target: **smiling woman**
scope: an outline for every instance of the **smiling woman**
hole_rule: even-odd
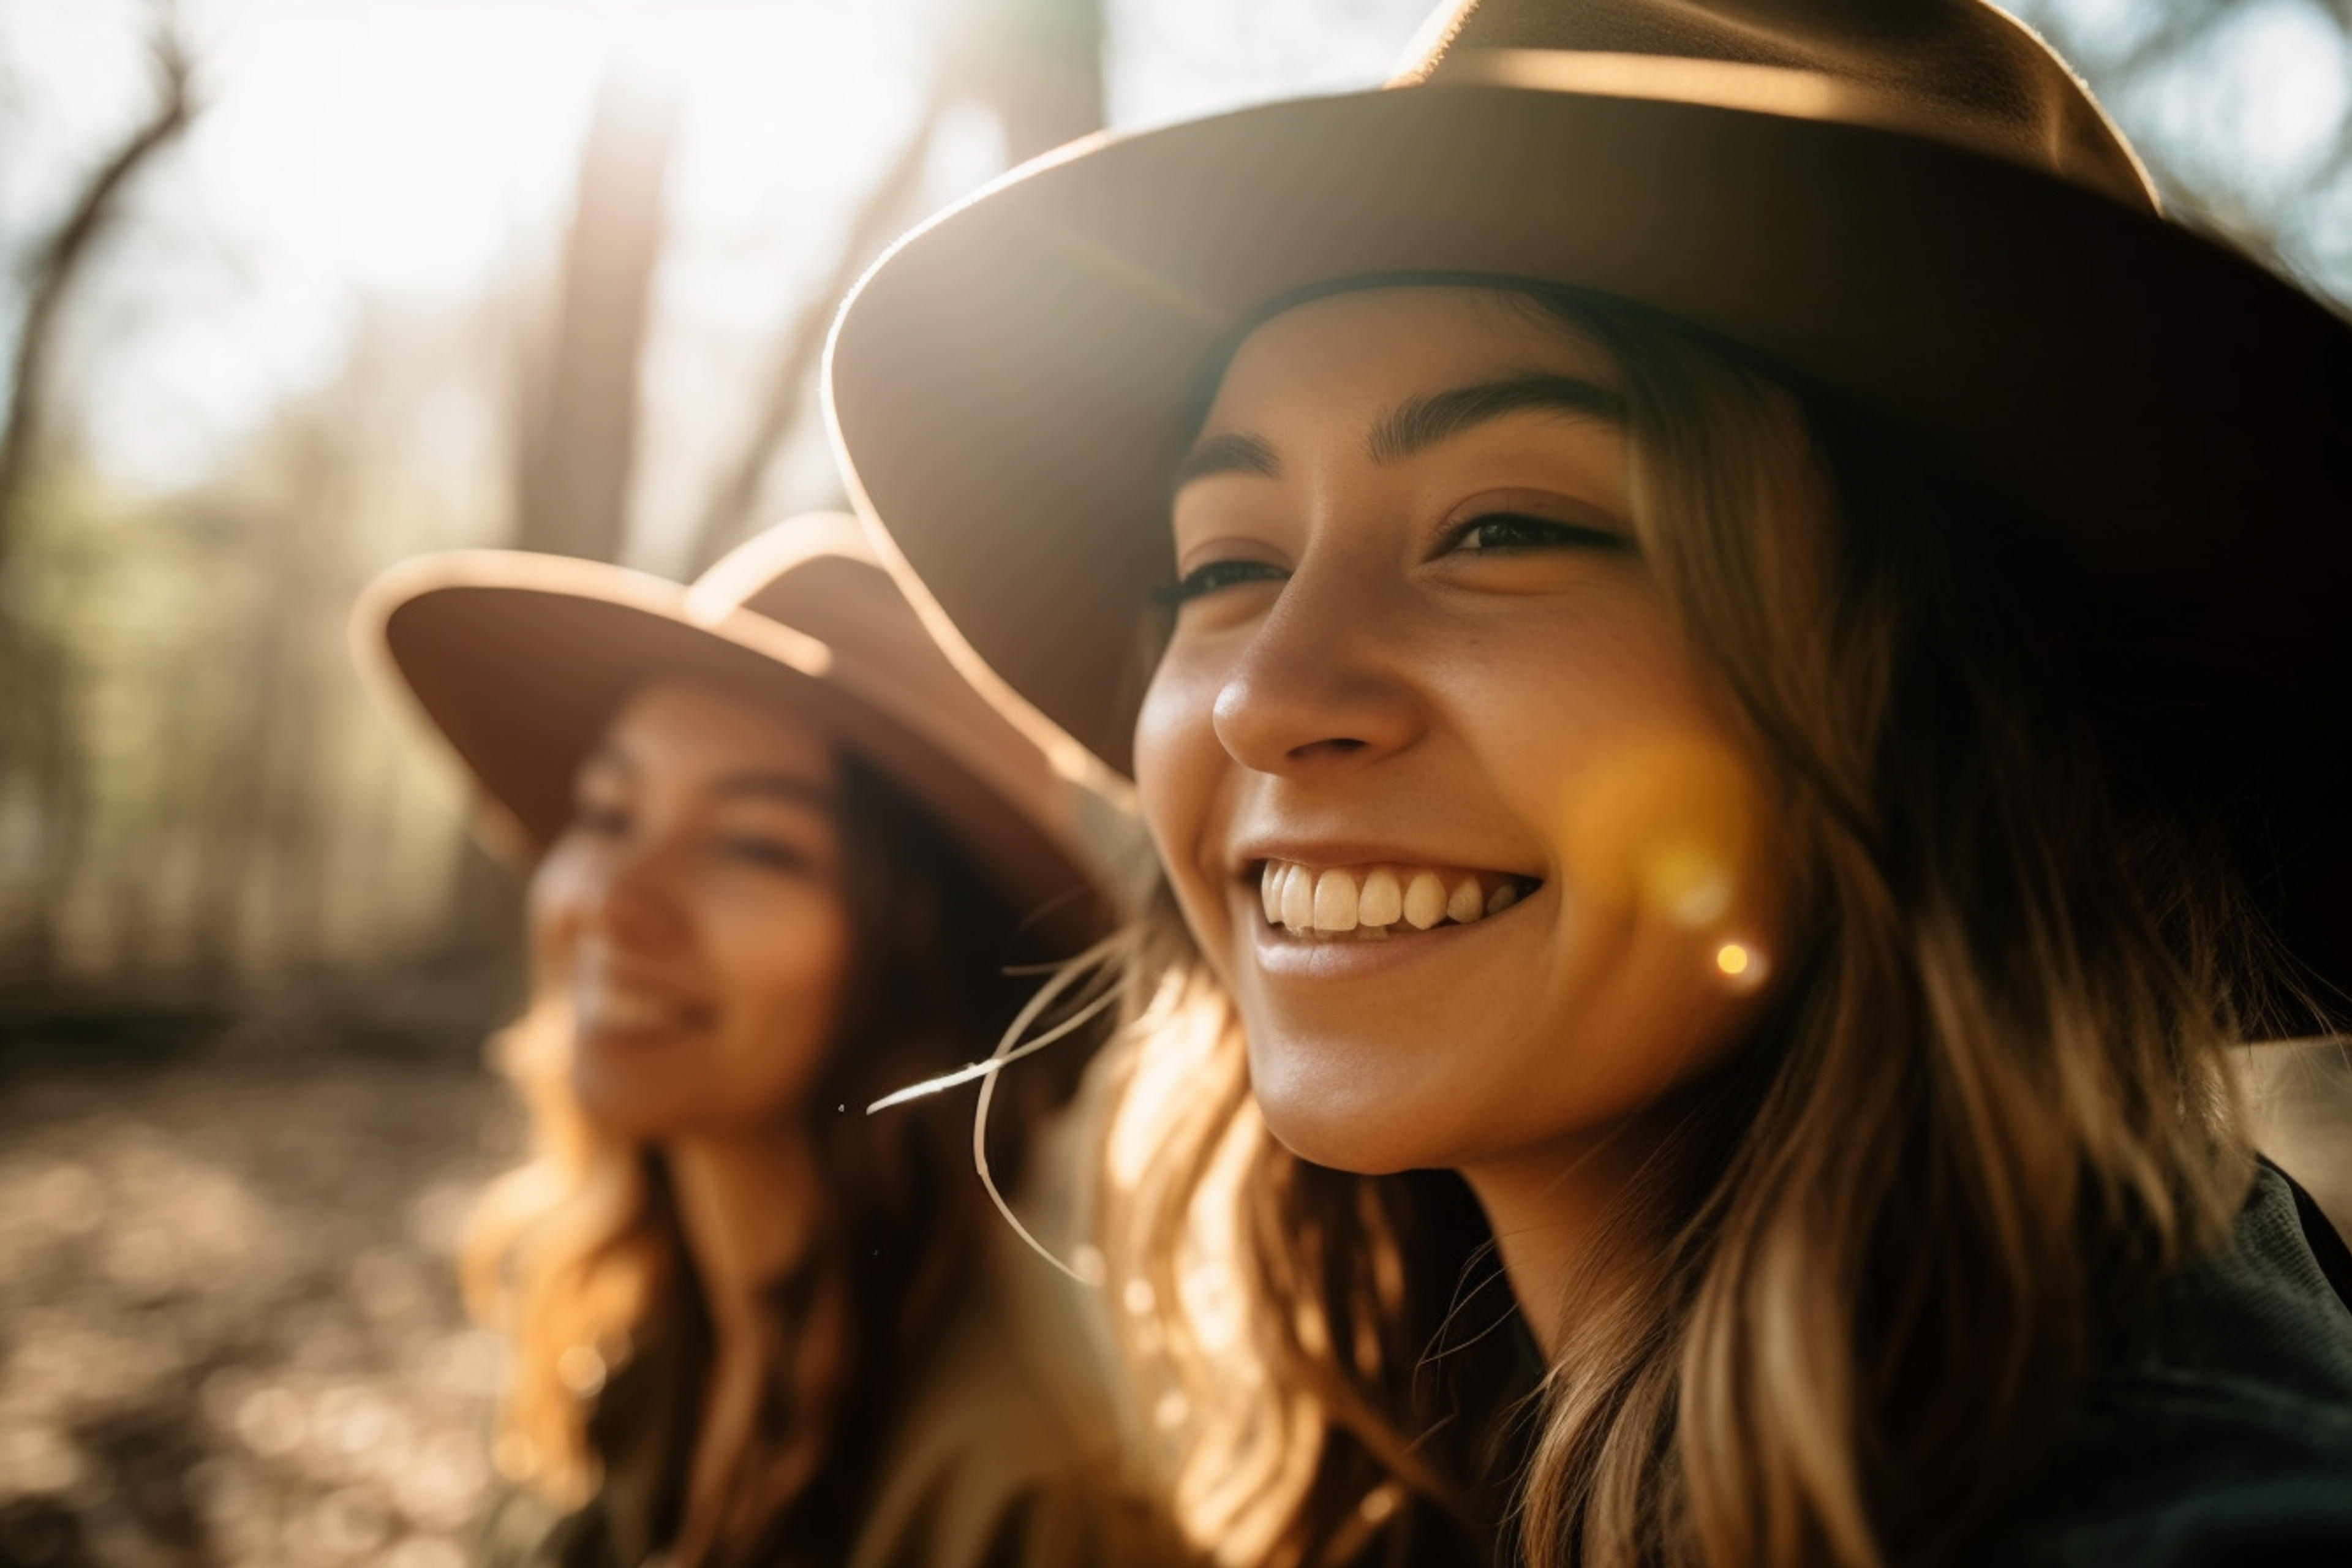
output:
[[[835,426],[864,500],[971,650],[1134,778],[1167,881],[1135,944],[1135,1025],[1108,1147],[1105,1237],[1135,1372],[1168,1426],[1173,1506],[1231,1562],[1741,1568],[2334,1563],[2352,1551],[2352,1255],[2284,1173],[2255,1158],[2234,1102],[2232,1045],[2336,1022],[2352,947],[2341,912],[2347,736],[2325,721],[2352,674],[2352,541],[2329,521],[2352,505],[2352,331],[2271,277],[2160,220],[2129,150],[2041,41],[1975,0],[1468,0],[1441,8],[1390,88],[1165,128],[1036,166],[901,243],[844,310],[831,358]],[[1164,603],[1146,679],[1124,683],[1108,583]]]
[[[1271,1131],[1306,1159],[1368,1172],[1478,1166],[1485,1157],[1535,1157],[1549,1187],[1563,1140],[1584,1141],[1713,1062],[1754,1020],[1752,994],[1690,985],[1725,940],[1780,948],[1780,878],[1762,860],[1763,788],[1721,693],[1703,677],[1641,563],[1631,517],[1625,434],[1611,358],[1583,334],[1539,322],[1498,296],[1459,289],[1381,289],[1343,293],[1289,309],[1251,334],[1223,377],[1202,441],[1251,440],[1269,459],[1261,472],[1192,475],[1177,492],[1172,525],[1180,606],[1137,725],[1138,784],[1187,925],[1250,1025],[1252,1080]],[[1471,1174],[1493,1212],[1508,1178]],[[1611,1160],[1641,1161],[1640,1141],[1616,1138]],[[1673,910],[1654,907],[1653,890],[1679,875]]]
[[[769,531],[688,588],[599,564],[494,552],[425,558],[380,582],[357,618],[363,658],[383,660],[482,784],[491,825],[529,868],[532,1005],[499,1053],[532,1108],[536,1155],[488,1194],[466,1249],[473,1304],[515,1342],[497,1457],[516,1483],[484,1527],[482,1563],[596,1568],[649,1561],[954,1568],[1027,1532],[1038,1563],[1158,1561],[1175,1553],[1128,1489],[1070,1307],[1022,1277],[972,1173],[968,1108],[941,1101],[870,1120],[851,1109],[988,1053],[1024,994],[1003,973],[1028,931],[1055,957],[1108,918],[1086,793],[951,669],[842,517],[814,517]],[[1084,1056],[1007,1079],[992,1143],[997,1169],[1016,1179]]]
[[[799,1114],[836,1026],[851,942],[844,894],[839,763],[823,732],[784,711],[710,688],[655,681],[633,695],[579,771],[572,823],[538,865],[530,897],[536,969],[545,982],[563,988],[574,1034],[572,1087],[585,1112],[609,1129],[658,1141],[690,1132],[760,1136]]]

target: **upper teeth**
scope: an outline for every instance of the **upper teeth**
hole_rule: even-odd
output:
[[[595,1027],[623,1031],[668,1027],[683,1021],[684,1011],[676,1005],[644,995],[614,991],[594,991],[583,997],[578,1011]]]
[[[1447,921],[1466,924],[1505,910],[1523,896],[1522,879],[1508,874],[1389,865],[1318,870],[1297,863],[1268,859],[1262,870],[1262,905],[1266,921],[1295,931],[1350,932],[1373,939],[1388,936],[1392,929],[1427,930]]]

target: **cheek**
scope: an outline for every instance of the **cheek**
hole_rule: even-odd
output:
[[[836,895],[812,889],[781,903],[738,910],[732,919],[712,921],[709,949],[714,977],[721,989],[730,1051],[743,1096],[774,1110],[814,1079],[834,1034],[847,969],[850,945],[846,912]]]
[[[1559,806],[1559,855],[1597,931],[1622,932],[1622,940],[1596,944],[1610,953],[1606,975],[1589,979],[1603,1026],[1595,1037],[1643,1042],[1643,1049],[1611,1053],[1594,1074],[1594,1085],[1637,1104],[1720,1062],[1745,1037],[1757,1015],[1765,984],[1786,956],[1781,941],[1782,883],[1769,840],[1765,800],[1755,768],[1730,739],[1704,726],[1653,731],[1608,750],[1585,769]]]
[[[1217,802],[1231,763],[1213,730],[1213,705],[1220,684],[1216,675],[1196,661],[1171,657],[1158,667],[1139,715],[1136,734],[1137,797],[1146,824],[1180,900],[1200,936],[1199,922],[1217,902],[1216,847],[1213,839]]]
[[[1572,680],[1486,682],[1481,724],[1490,766],[1515,809],[1550,846],[1572,897],[1609,923],[1680,936],[1703,947],[1709,969],[1720,944],[1769,945],[1780,898],[1765,779],[1727,715],[1690,663],[1671,630],[1649,615],[1631,615],[1609,635],[1577,639],[1512,661],[1518,669],[1575,670]]]
[[[1685,933],[1705,942],[1763,943],[1776,883],[1766,840],[1763,795],[1751,763],[1727,738],[1701,728],[1661,728],[1624,738],[1579,770],[1556,803],[1552,822],[1559,855],[1584,899],[1625,912],[1643,925]]]
[[[1492,773],[1502,780],[1511,810],[1543,839],[1558,877],[1559,917],[1545,977],[1528,995],[1534,1038],[1580,1041],[1573,1097],[1584,1111],[1621,1111],[1639,1105],[1721,1060],[1750,1029],[1770,978],[1789,966],[1790,866],[1774,834],[1771,784],[1719,703],[1675,649],[1634,641],[1549,666],[1578,670],[1578,679],[1553,684],[1549,700],[1525,690],[1490,709],[1482,724]]]
[[[559,841],[540,862],[528,883],[525,921],[530,951],[540,976],[555,981],[577,937],[594,879],[593,858],[568,841]]]

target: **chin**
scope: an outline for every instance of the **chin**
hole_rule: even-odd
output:
[[[1458,1146],[1444,1131],[1448,1120],[1423,1091],[1361,1070],[1361,1055],[1340,1048],[1288,1046],[1278,1040],[1262,1051],[1254,1043],[1251,1057],[1253,1089],[1269,1133],[1293,1154],[1312,1163],[1359,1175],[1387,1175],[1408,1170],[1454,1167]]]
[[[585,1087],[575,1085],[575,1097],[583,1114],[604,1135],[634,1142],[656,1142],[677,1134],[692,1119],[678,1108],[649,1096],[631,1095],[606,1085]]]
[[[655,1062],[630,1058],[635,1053],[607,1053],[584,1041],[571,1075],[571,1089],[581,1112],[601,1131],[614,1137],[639,1142],[654,1142],[676,1134],[695,1119],[690,1097],[681,1093],[683,1074],[675,1061]]]

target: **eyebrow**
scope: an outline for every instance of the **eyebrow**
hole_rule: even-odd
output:
[[[751,771],[724,775],[708,787],[707,794],[719,798],[756,798],[800,805],[828,813],[837,808],[836,792],[822,782],[796,774],[766,771]],[[595,767],[610,768],[633,780],[641,772],[629,756],[607,745],[592,753],[582,764],[581,773]]]
[[[747,773],[724,776],[709,788],[710,795],[720,797],[754,797],[798,804],[829,813],[838,805],[835,792],[820,782],[796,775],[770,773]]]
[[[1374,463],[1389,463],[1454,437],[1475,426],[1521,411],[1538,410],[1622,426],[1626,419],[1624,398],[1619,393],[1581,378],[1552,374],[1534,374],[1454,388],[1410,399],[1377,422],[1369,436],[1368,453]]]
[[[1626,421],[1624,398],[1614,391],[1581,378],[1550,374],[1535,374],[1464,386],[1410,399],[1375,423],[1368,439],[1369,456],[1381,465],[1412,455],[1484,424],[1518,412],[1538,410],[1622,426]],[[1278,479],[1282,468],[1277,452],[1265,438],[1244,433],[1224,433],[1200,441],[1177,465],[1169,486],[1171,494],[1195,479],[1220,474],[1246,474]]]
[[[1270,443],[1258,437],[1235,432],[1210,437],[1196,444],[1176,466],[1168,487],[1171,494],[1196,479],[1218,474],[1248,474],[1269,478],[1280,477],[1279,458]]]

